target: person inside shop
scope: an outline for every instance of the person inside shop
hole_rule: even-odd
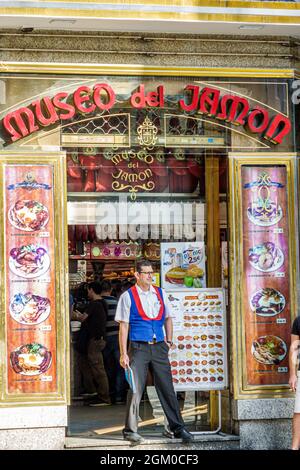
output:
[[[70,319],[72,319],[73,312],[74,306],[74,296],[71,291],[69,294],[69,311]]]
[[[81,319],[83,318],[83,314],[76,310],[75,300],[74,293],[70,290],[69,297],[69,314],[70,320],[71,332],[74,333],[74,340],[75,342],[78,335],[78,332],[81,326]]]
[[[104,364],[109,381],[110,394],[112,403],[117,404],[125,404],[125,402],[127,391],[127,383],[125,377],[124,370],[120,364],[120,353],[118,340],[119,332],[119,324],[114,320],[118,301],[116,297],[112,296],[112,286],[110,280],[104,280],[101,284],[101,293],[102,299],[106,302],[108,311],[107,315],[106,330],[106,345],[103,351]]]
[[[89,302],[87,289],[88,287],[88,283],[86,282],[81,282],[77,288],[72,290],[73,302],[73,311],[76,312],[83,313],[86,309]],[[75,312],[75,316],[76,318],[76,314]]]
[[[291,335],[291,344],[289,354],[289,369],[290,371],[289,384],[292,391],[296,392],[292,430],[292,450],[300,450],[300,370],[299,357],[300,335],[300,315],[294,321],[292,328]]]
[[[86,317],[85,311],[89,303],[88,298],[87,287],[88,283],[81,283],[77,288],[70,291],[69,298],[69,306],[71,325],[71,331],[77,333],[74,338],[76,343],[78,339],[78,333],[81,327],[81,323]]]
[[[128,290],[135,285],[135,280],[125,280],[122,284],[122,293],[126,292]]]
[[[77,351],[79,352],[79,366],[83,379],[85,389],[90,396],[97,396],[94,400],[90,402],[90,406],[101,406],[111,404],[109,393],[109,385],[107,376],[104,366],[103,353],[106,343],[106,334],[107,306],[101,295],[101,284],[95,281],[88,284],[87,290],[90,301],[85,311],[81,317],[82,325],[80,329],[78,340],[76,344]]]
[[[83,380],[82,375],[79,368],[79,354],[77,350],[77,343],[80,332],[82,321],[85,317],[85,314],[76,309],[77,301],[77,287],[70,290],[69,299],[70,323],[70,335],[71,355],[70,359],[71,363],[72,378],[71,383],[72,398],[80,396],[84,399],[86,398],[90,398],[90,394],[85,392],[83,384]],[[94,393],[93,397],[97,396]]]
[[[119,280],[116,280],[112,281],[112,296],[113,296],[118,300],[122,293],[123,292],[122,287],[122,281],[118,279]]]
[[[170,364],[168,356],[172,343],[173,328],[170,308],[166,295],[162,289],[152,285],[153,268],[151,262],[147,260],[137,261],[135,276],[137,284],[121,295],[118,303],[115,320],[120,323],[119,332],[120,354],[120,364],[125,369],[131,368],[136,389],[134,394],[130,387],[127,397],[127,407],[123,438],[137,444],[142,442],[143,438],[138,433],[138,421],[140,400],[144,390],[148,369],[150,365],[153,373],[155,387],[163,409],[169,423],[169,427],[175,438],[181,438],[184,443],[192,442],[195,437],[185,429],[173,385]],[[127,347],[128,336],[130,341],[129,351]]]

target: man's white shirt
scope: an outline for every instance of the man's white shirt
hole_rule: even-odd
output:
[[[146,316],[150,319],[157,318],[161,305],[156,291],[152,285],[148,291],[144,291],[136,284],[137,291],[144,311]],[[129,323],[131,303],[130,293],[127,291],[120,296],[116,311],[115,321],[120,322],[124,322]],[[165,318],[173,317],[168,299],[166,294],[162,289],[162,294],[163,300],[165,307]]]

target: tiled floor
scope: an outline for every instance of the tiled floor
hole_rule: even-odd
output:
[[[68,436],[95,436],[99,437],[110,438],[114,436],[122,438],[121,432],[124,426],[126,406],[124,405],[115,405],[100,407],[91,407],[87,405],[83,406],[81,402],[81,406],[78,404],[69,407],[69,423]],[[154,418],[150,404],[148,403],[140,407],[140,414],[141,420],[148,422]],[[161,435],[164,429],[162,425],[153,424],[155,425],[150,424],[142,428],[141,433],[143,434],[154,433],[158,433]]]
[[[126,407],[125,405],[115,405],[100,407],[91,407],[85,402],[76,400],[69,410],[69,421],[68,436],[94,437],[106,439],[110,438],[122,439],[122,430],[124,426]],[[140,406],[140,414],[139,433],[146,437],[161,437],[165,431],[164,422],[164,416],[156,393],[153,387],[148,388],[149,401],[145,400]],[[179,404],[184,417],[185,422],[191,431],[200,430],[210,431],[209,427],[205,423],[206,414],[198,415],[197,427],[193,411],[195,408],[195,403],[192,395],[186,397],[185,401],[179,399]],[[202,417],[204,418],[201,423]]]

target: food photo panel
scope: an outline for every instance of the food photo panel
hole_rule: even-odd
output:
[[[289,228],[288,221],[289,213],[287,191],[287,171],[285,166],[264,165],[260,166],[243,165],[241,169],[242,215],[243,271],[243,306],[245,318],[245,348],[247,364],[247,381],[249,385],[257,385],[280,384],[288,382],[288,344],[290,333],[290,280],[289,261],[290,257],[289,244]]]
[[[206,287],[205,250],[204,242],[175,242],[173,243],[161,243],[161,280],[163,288],[175,290],[185,288],[198,289]]]
[[[7,369],[8,393],[48,393],[57,391],[56,362],[56,310],[54,240],[54,214],[53,169],[51,165],[11,165],[5,167],[5,197],[4,206],[6,239],[5,248],[6,291],[7,357]]]

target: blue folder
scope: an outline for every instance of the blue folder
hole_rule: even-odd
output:
[[[128,366],[129,367],[125,369],[125,377],[133,393],[136,393],[136,389],[133,372],[131,368]]]

